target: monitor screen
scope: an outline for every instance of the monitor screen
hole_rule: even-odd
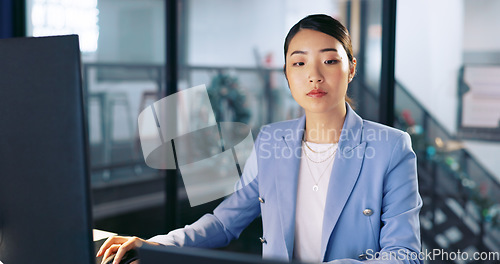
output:
[[[91,263],[95,261],[91,230],[92,220],[89,187],[86,125],[83,103],[83,92],[81,86],[80,53],[77,35],[51,37],[0,39],[0,261],[5,264],[20,263]]]

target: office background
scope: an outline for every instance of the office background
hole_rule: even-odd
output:
[[[326,13],[341,20],[350,30],[359,69],[349,91],[356,103],[357,111],[362,117],[392,125],[410,133],[418,160],[420,191],[425,203],[421,213],[422,238],[424,249],[442,248],[449,251],[500,251],[500,117],[500,36],[496,33],[500,27],[500,2],[495,0],[397,0],[318,0],[310,1],[260,0],[250,1],[228,0],[28,0],[24,1],[2,0],[0,7],[0,37],[8,37],[79,34],[82,53],[83,79],[89,130],[94,223],[96,228],[146,238],[192,222],[215,207],[220,200],[190,208],[180,175],[173,171],[153,170],[144,164],[137,130],[137,117],[140,111],[153,102],[169,94],[200,84],[206,84],[219,121],[239,121],[251,125],[254,137],[261,126],[268,123],[297,117],[303,114],[289,93],[282,71],[284,38],[289,28],[304,16],[314,13]],[[223,250],[260,254],[260,223],[258,218],[239,239]]]

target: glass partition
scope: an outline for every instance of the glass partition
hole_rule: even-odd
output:
[[[120,233],[145,237],[164,232],[165,171],[146,166],[139,141],[137,119],[139,113],[164,95],[166,89],[165,0],[109,0],[55,1],[29,0],[28,5],[28,32],[33,35],[54,34],[79,34],[82,48],[83,84],[87,96],[86,105],[88,115],[92,173],[92,181],[96,227]],[[178,44],[177,87],[180,91],[205,83],[217,121],[237,121],[250,125],[254,138],[261,126],[273,122],[296,118],[304,114],[292,98],[283,71],[283,43],[288,30],[298,21],[309,14],[322,13],[331,15],[347,25],[353,38],[354,52],[358,62],[357,74],[350,86],[348,93],[354,98],[356,110],[363,118],[377,121],[380,95],[382,16],[382,0],[340,0],[288,1],[178,0],[178,34],[176,40]],[[178,212],[171,212],[176,215],[178,224],[187,224],[214,208],[218,201],[190,208],[184,184],[181,179],[178,184]],[[257,220],[243,236],[242,243],[230,245],[231,249],[260,254],[260,245],[256,242],[255,231],[260,226]]]
[[[79,34],[82,63],[83,85],[86,97],[85,104],[87,112],[90,145],[91,179],[93,194],[93,214],[96,227],[115,232],[133,234],[146,237],[164,231],[163,211],[165,200],[165,186],[162,171],[150,168],[145,164],[138,135],[137,118],[142,109],[159,99],[165,86],[165,2],[161,0],[82,0],[78,1],[66,0],[51,1],[41,0],[27,0],[27,32],[29,36],[39,36],[69,34]],[[149,216],[144,223],[147,228],[139,228],[131,222],[147,212]]]
[[[379,121],[379,108],[381,73],[382,55],[382,0],[354,0],[347,1],[349,22],[350,26],[349,30],[352,38],[354,52],[357,59],[356,75],[351,83],[348,93],[354,100],[357,113],[365,119],[375,121]]]
[[[181,1],[183,9],[180,19],[179,46],[181,50],[179,54],[179,89],[181,90],[202,84],[206,85],[217,121],[230,121],[243,122],[251,127],[252,135],[256,137],[261,127],[268,123],[297,118],[304,114],[291,95],[283,71],[284,60],[283,47],[285,37],[288,31],[294,24],[307,15],[317,13],[325,13],[345,21],[346,15],[346,1],[274,1],[187,0]],[[227,249],[261,255],[261,246],[257,239],[262,231],[259,218],[244,231],[239,240],[232,243]],[[186,198],[181,195],[179,202],[180,207],[179,222],[185,224],[192,222],[215,207],[221,200],[190,208]],[[183,187],[179,187],[179,192],[183,194]]]

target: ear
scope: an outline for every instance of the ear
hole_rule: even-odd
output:
[[[355,57],[353,57],[352,67],[351,65],[350,70],[348,82],[350,83],[354,77],[356,73],[356,69],[357,61]]]

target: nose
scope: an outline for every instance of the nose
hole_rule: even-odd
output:
[[[308,76],[309,82],[314,83],[319,83],[323,82],[324,79],[322,75],[320,70],[319,70],[317,66],[313,65],[311,65]]]

